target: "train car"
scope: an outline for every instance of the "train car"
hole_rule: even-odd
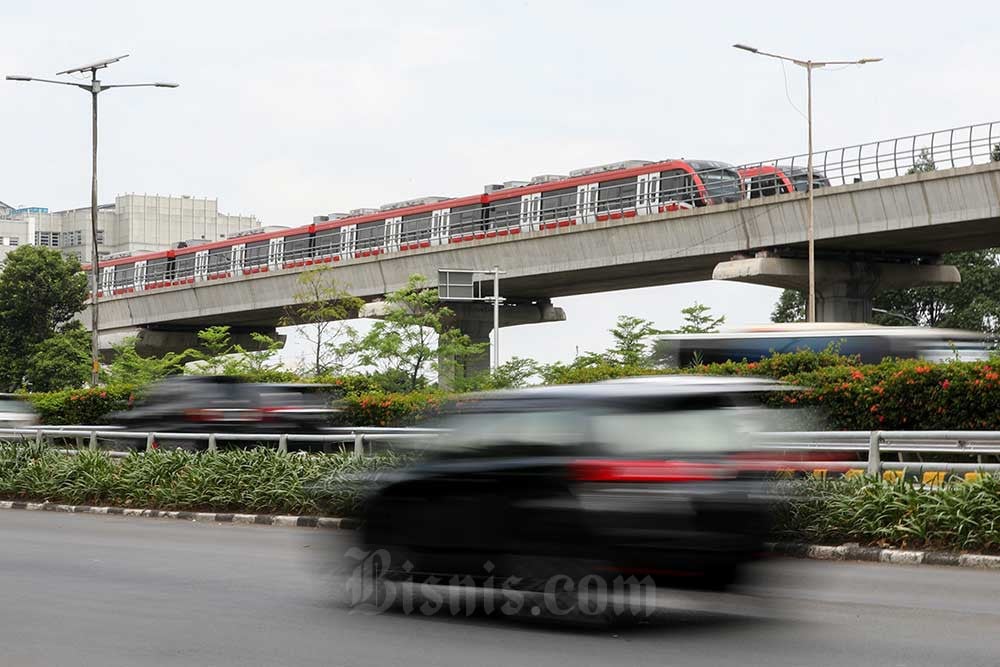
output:
[[[785,165],[760,165],[739,169],[745,195],[751,199],[795,192],[805,192],[808,188],[808,169],[801,167],[796,167]],[[829,187],[831,183],[824,173],[814,170],[813,177],[814,188]]]
[[[299,228],[252,232],[218,241],[102,261],[99,296],[118,295],[284,269],[326,264],[453,243],[465,243],[517,234],[739,201],[744,197],[740,172],[729,164],[714,161],[684,160],[647,161],[630,160],[576,170],[567,175],[544,175],[533,179],[486,186],[483,194],[457,198],[428,197],[387,204],[377,209],[357,209]]]

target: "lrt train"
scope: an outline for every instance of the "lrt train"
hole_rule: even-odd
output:
[[[783,165],[760,165],[739,168],[743,189],[747,197],[751,199],[795,192],[804,192],[808,190],[808,170],[803,167]],[[830,182],[824,173],[814,170],[813,177],[813,183],[814,189],[831,186]]]
[[[101,260],[98,296],[122,295],[139,291],[177,287],[205,281],[407,251],[450,243],[464,243],[509,235],[737,201],[744,197],[740,172],[726,162],[691,160],[644,161],[632,160],[572,171],[568,176],[545,175],[533,179],[486,186],[484,194],[455,198],[430,197],[384,205],[378,209],[359,209],[296,228],[246,234],[212,242],[196,242],[169,250]]]

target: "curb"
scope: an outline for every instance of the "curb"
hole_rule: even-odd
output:
[[[0,510],[4,509],[157,518],[167,518],[192,521],[352,530],[357,527],[357,521],[349,518],[324,517],[301,515],[284,515],[174,511],[148,509],[57,504],[20,501],[0,501]],[[799,543],[771,543],[766,545],[769,551],[777,555],[828,561],[858,561],[908,565],[928,565],[1000,570],[1000,556],[949,552],[903,550],[861,546],[855,542],[834,546]]]
[[[186,511],[171,511],[148,509],[57,504],[53,503],[38,503],[22,501],[0,501],[0,509],[6,509],[123,516],[157,518],[167,518],[192,521],[282,526],[287,527],[306,527],[350,530],[356,527],[357,523],[354,519],[314,516],[198,512]]]
[[[779,555],[819,560],[842,561],[860,561],[910,565],[924,565],[947,566],[1000,570],[1000,556],[936,551],[919,551],[860,546],[856,543],[850,543],[837,546],[814,545],[801,543],[775,543],[768,545],[769,550]]]

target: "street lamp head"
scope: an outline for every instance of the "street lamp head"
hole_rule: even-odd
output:
[[[858,64],[862,64],[874,63],[879,62],[883,60],[880,56],[875,58],[863,58],[858,61]]]
[[[179,87],[179,84],[170,82],[157,82],[153,85],[156,87],[175,88]]]
[[[7,75],[5,80],[16,81],[32,81],[32,78],[24,75]]]
[[[751,53],[758,53],[758,49],[753,47],[742,44],[734,44],[733,47],[742,50],[747,51]]]

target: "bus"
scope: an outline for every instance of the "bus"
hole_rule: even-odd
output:
[[[809,350],[817,352],[831,349],[845,356],[859,356],[861,363],[878,363],[886,357],[945,361],[949,360],[974,361],[988,359],[992,345],[983,333],[923,327],[894,327],[853,323],[794,323],[744,327],[720,333],[704,334],[676,334],[659,336],[654,341],[654,356],[658,363],[670,367],[686,367],[690,365],[761,360],[773,354]]]

